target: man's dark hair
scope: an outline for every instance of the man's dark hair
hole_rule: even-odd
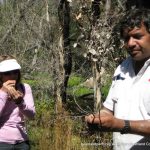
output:
[[[121,37],[122,37],[123,33],[123,30],[127,28],[133,29],[135,27],[141,27],[142,23],[141,25],[142,22],[145,26],[148,32],[150,32],[150,10],[148,9],[132,9],[125,14],[125,15],[120,21],[119,25]]]
[[[127,57],[126,51],[124,51],[125,49],[123,41],[123,35],[124,29],[126,29],[128,28],[132,30],[135,27],[141,27],[142,23],[145,25],[147,31],[150,33],[150,9],[140,8],[142,9],[135,9],[135,8],[128,11],[124,12],[123,12],[119,14],[118,15],[116,20],[118,20],[113,28],[112,33],[112,42],[111,42],[115,50],[116,49],[118,50],[116,51],[115,51],[114,55],[119,58],[119,63]]]

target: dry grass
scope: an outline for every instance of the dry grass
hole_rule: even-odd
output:
[[[28,128],[31,142],[32,150],[111,150],[110,142],[112,138],[110,133],[97,133],[92,135],[86,134],[82,134],[83,130],[85,130],[81,118],[71,119],[66,113],[62,115],[55,117],[51,115],[51,116],[47,113],[43,114],[39,121],[38,119],[37,119],[32,122]]]

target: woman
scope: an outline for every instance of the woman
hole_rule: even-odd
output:
[[[0,150],[29,150],[30,148],[29,144],[26,130],[25,126],[24,117],[30,118],[30,119],[34,118],[35,113],[35,109],[34,104],[32,93],[30,86],[27,84],[22,84],[21,81],[21,75],[20,71],[21,67],[15,59],[11,56],[4,56],[0,57],[0,109]]]

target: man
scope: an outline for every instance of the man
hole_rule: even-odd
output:
[[[122,37],[124,41],[124,44],[130,56],[124,61],[119,65],[114,74],[113,81],[108,95],[106,100],[103,105],[104,107],[99,114],[91,115],[85,117],[85,121],[91,125],[93,124],[97,124],[101,127],[99,131],[103,131],[104,128],[109,131],[113,131],[113,148],[116,150],[141,150],[150,149],[150,87],[150,10],[142,9],[144,10],[133,10],[126,15],[121,21],[120,32]]]

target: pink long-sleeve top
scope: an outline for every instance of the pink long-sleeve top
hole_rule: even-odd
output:
[[[24,141],[27,141],[28,139],[26,130],[25,126],[24,117],[26,117],[30,119],[33,119],[35,114],[35,108],[33,98],[32,91],[29,85],[28,84],[24,84],[25,93],[24,94],[23,100],[20,105],[19,103],[18,105],[13,102],[14,101],[8,100],[8,94],[5,92],[1,90],[0,91],[0,142],[4,142],[8,143],[13,144]]]

